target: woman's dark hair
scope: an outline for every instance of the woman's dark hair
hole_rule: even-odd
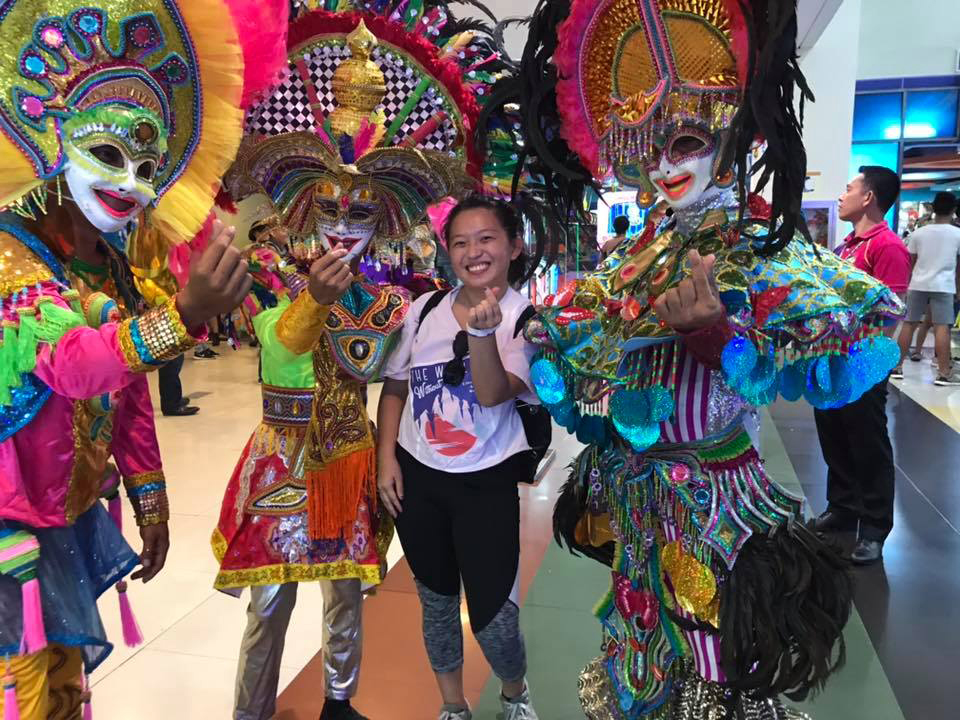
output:
[[[620,215],[613,219],[613,228],[617,236],[618,235],[625,235],[630,227],[630,220],[624,215]]]
[[[531,265],[530,259],[525,250],[523,238],[523,226],[520,212],[510,203],[497,198],[476,194],[471,194],[458,203],[448,215],[444,228],[444,237],[449,239],[453,224],[457,217],[465,211],[476,209],[488,210],[493,213],[508,237],[521,243],[521,254],[511,262],[508,273],[508,282],[515,287],[528,280],[534,269]]]

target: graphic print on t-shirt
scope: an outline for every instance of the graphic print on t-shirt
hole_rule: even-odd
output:
[[[479,441],[483,441],[492,431],[484,421],[484,411],[477,401],[474,390],[469,357],[464,360],[465,370],[463,382],[455,387],[442,382],[445,362],[411,368],[410,378],[413,418],[420,432],[435,452],[448,457],[458,457],[470,452]]]

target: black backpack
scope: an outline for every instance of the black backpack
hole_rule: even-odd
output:
[[[520,481],[529,484],[534,484],[539,464],[546,454],[552,442],[552,423],[549,413],[542,405],[528,403],[516,398],[515,406],[522,423],[528,444],[530,445],[529,458],[524,476]],[[433,293],[426,301],[418,319],[416,334],[425,317],[449,294],[450,290],[440,290]],[[531,304],[519,315],[514,331],[514,337],[518,336],[532,317],[537,313]]]

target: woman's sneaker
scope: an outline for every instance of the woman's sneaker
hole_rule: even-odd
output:
[[[472,713],[469,708],[457,708],[454,706],[444,705],[441,710],[438,720],[472,720]]]
[[[897,367],[891,372],[890,377],[891,380],[904,380],[904,375],[902,367]]]
[[[960,376],[956,372],[952,372],[949,376],[938,375],[934,381],[934,385],[939,386],[960,386]]]
[[[539,720],[538,716],[530,700],[529,687],[525,687],[523,693],[518,697],[511,700],[506,698],[501,694],[500,700],[503,712],[503,720]]]

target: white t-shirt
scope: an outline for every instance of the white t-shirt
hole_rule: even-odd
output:
[[[464,360],[466,371],[463,382],[457,387],[447,386],[442,380],[444,365],[454,357],[453,340],[461,329],[453,313],[453,307],[458,291],[454,290],[429,312],[418,331],[419,318],[430,293],[417,299],[407,314],[398,345],[390,355],[384,374],[391,379],[409,381],[409,391],[400,424],[398,440],[400,446],[423,464],[441,471],[459,473],[481,470],[495,466],[515,454],[530,448],[513,399],[494,407],[482,407],[477,401],[473,385],[469,354]],[[522,332],[515,338],[514,333],[519,316],[530,303],[515,290],[509,289],[500,302],[503,319],[495,334],[500,357],[505,370],[521,379],[529,389],[520,398],[533,404],[539,402],[531,390],[529,366],[536,347],[526,341]]]
[[[917,256],[908,290],[955,294],[956,290],[956,280],[955,276],[958,257],[960,253],[960,229],[949,224],[928,224],[917,230],[908,237],[908,248],[910,253]]]

